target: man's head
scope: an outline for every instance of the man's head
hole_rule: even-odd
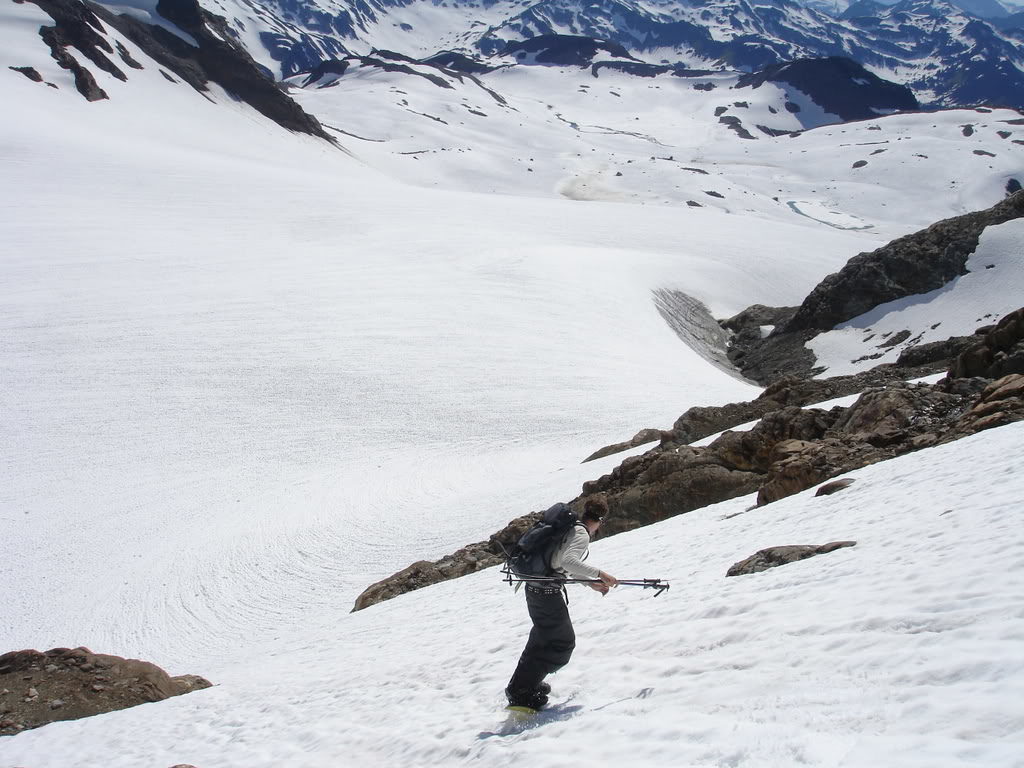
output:
[[[608,513],[608,506],[606,501],[603,496],[595,495],[587,499],[584,505],[584,509],[581,520],[592,536],[597,531],[603,519]]]

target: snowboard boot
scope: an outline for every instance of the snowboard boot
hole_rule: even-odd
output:
[[[539,710],[548,703],[548,698],[546,694],[540,692],[540,690],[513,690],[507,687],[505,691],[510,707],[523,707],[535,710]]]
[[[547,696],[551,693],[551,686],[547,683],[542,681],[536,686],[535,690],[542,695]]]

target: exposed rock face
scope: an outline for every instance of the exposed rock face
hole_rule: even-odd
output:
[[[40,34],[60,65],[74,74],[77,89],[90,101],[108,98],[90,71],[77,60],[70,50],[80,53],[94,66],[123,81],[127,80],[125,73],[112,59],[115,50],[105,37],[105,24],[113,27],[130,39],[156,61],[171,70],[197,90],[204,91],[209,80],[215,82],[285,128],[319,136],[333,142],[314,118],[303,111],[255,62],[232,37],[224,20],[204,10],[193,0],[160,0],[157,9],[162,16],[193,36],[199,44],[198,49],[163,28],[146,24],[126,15],[118,16],[103,6],[78,0],[31,0],[54,19],[54,26],[41,28]],[[138,70],[141,66],[121,45],[116,52],[126,66]]]
[[[985,228],[1024,216],[1024,192],[1018,192],[989,209],[940,221],[924,230],[898,239],[875,251],[855,256],[837,273],[828,276],[811,292],[785,327],[786,333],[810,329],[821,331],[829,330],[840,323],[858,316],[883,303],[937,289],[956,277],[965,274],[967,260],[977,247],[979,236]]]
[[[1024,374],[1010,374],[994,381],[985,388],[976,402],[957,422],[954,436],[948,436],[942,442],[947,442],[951,439],[993,427],[1000,426],[1024,419]]]
[[[943,220],[922,231],[900,238],[877,250],[855,256],[837,273],[827,276],[790,315],[790,308],[773,308],[756,305],[721,324],[733,333],[728,358],[746,377],[766,385],[785,375],[804,377],[819,373],[813,354],[805,345],[811,338],[886,302],[934,290],[965,273],[967,260],[977,247],[979,236],[986,227],[1024,217],[1024,191],[1019,191],[987,210]],[[953,337],[948,340],[904,349],[895,365],[875,367],[869,374],[880,381],[897,371],[891,378],[912,378],[945,370],[952,359],[977,341],[971,337]],[[762,339],[761,326],[775,326],[770,335]],[[972,375],[958,370],[956,377]]]
[[[756,89],[766,82],[779,82],[791,85],[807,95],[826,112],[836,115],[846,121],[876,118],[882,110],[906,111],[919,109],[919,103],[909,88],[878,77],[853,60],[842,57],[828,57],[813,59],[800,59],[790,62],[772,65],[758,72],[743,76],[737,82],[736,88],[750,87]]]
[[[977,342],[977,336],[956,336],[940,341],[919,344],[905,348],[900,354],[896,364],[899,367],[912,368],[942,362],[947,363],[955,358],[962,352]]]
[[[552,34],[542,34],[520,41],[509,42],[500,53],[513,56],[521,60],[532,60],[540,64],[589,67],[598,55],[609,55],[620,59],[635,60],[624,47],[616,43],[583,36]]]
[[[109,98],[90,71],[77,60],[71,49],[85,57],[92,65],[123,81],[127,80],[125,73],[112,59],[115,50],[105,37],[105,23],[130,39],[156,61],[171,70],[197,90],[204,91],[209,80],[217,83],[267,117],[290,130],[312,134],[333,142],[316,119],[302,110],[264,71],[235,40],[224,19],[202,9],[195,0],[159,0],[157,12],[192,36],[200,45],[196,48],[163,28],[146,24],[128,15],[116,15],[102,5],[80,0],[31,0],[54,19],[54,26],[41,28],[40,34],[56,61],[74,74],[77,89],[89,102]],[[134,69],[143,68],[120,44],[116,53],[125,65]]]
[[[873,463],[938,443],[942,435],[953,427],[972,402],[973,396],[947,393],[927,385],[903,384],[867,391],[848,409],[832,409],[840,412],[833,424],[817,439],[800,443],[778,443],[772,447],[773,458],[765,479],[758,492],[758,505],[767,504],[812,487],[830,478]]]
[[[809,558],[814,556],[831,552],[841,548],[856,546],[856,541],[837,541],[822,545],[791,545],[766,548],[743,560],[736,563],[727,570],[727,577],[757,573],[771,568]]]
[[[14,71],[19,72],[27,77],[34,82],[42,82],[43,79],[39,72],[32,67],[28,66],[22,67],[9,66],[8,68]]]
[[[92,64],[122,81],[127,79],[125,74],[106,54],[114,54],[114,49],[100,33],[105,31],[97,16],[87,7],[76,0],[32,0],[55,21],[54,26],[45,26],[40,29],[40,36],[50,49],[51,55],[61,67],[70,71],[75,77],[76,89],[89,101],[108,99],[107,94],[100,88],[91,72],[78,61],[68,48],[73,48],[88,59]]]
[[[449,51],[443,51],[423,60],[424,63],[446,68],[455,71],[474,75],[485,74],[496,69],[478,60],[461,53]]]
[[[1011,373],[1024,374],[1024,307],[1001,319],[994,328],[988,330],[980,342],[969,347],[960,354],[950,368],[949,378],[953,379],[980,376],[988,378],[997,378]]]
[[[171,677],[156,665],[143,661],[93,653],[86,648],[66,649],[58,648],[41,653],[34,650],[17,651],[0,655],[0,735],[9,735],[57,721],[76,719],[135,706],[210,687],[210,683],[202,677],[191,675]]]

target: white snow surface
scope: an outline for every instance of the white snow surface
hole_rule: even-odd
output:
[[[210,677],[217,687],[170,701],[0,739],[0,766],[339,765],[557,764],[568,753],[589,764],[690,765],[1014,765],[1021,752],[1021,535],[1012,517],[1021,496],[1020,426],[862,470],[850,491],[820,500],[801,496],[723,522],[752,501],[743,498],[595,545],[593,560],[620,576],[661,576],[674,581],[663,597],[623,588],[604,600],[582,589],[572,596],[581,646],[573,663],[556,677],[555,705],[538,728],[480,740],[480,731],[502,729],[501,692],[527,633],[523,604],[490,570],[350,614],[351,601],[369,584],[419,559],[435,559],[498,529],[513,517],[577,495],[583,482],[613,469],[622,455],[579,466],[579,459],[646,426],[667,428],[687,407],[748,399],[758,393],[682,344],[656,311],[651,292],[665,287],[689,292],[722,318],[755,303],[790,305],[852,255],[998,192],[1010,163],[972,156],[1006,114],[902,116],[744,144],[706,114],[674,113],[647,82],[602,77],[600,100],[581,93],[568,122],[544,118],[549,75],[502,74],[525,122],[515,159],[537,153],[566,162],[538,183],[506,154],[516,117],[461,135],[484,160],[445,163],[400,156],[420,139],[441,157],[437,122],[396,110],[371,120],[353,95],[353,126],[396,134],[374,143],[339,136],[356,158],[319,140],[290,134],[214,88],[206,97],[166,77],[132,42],[107,32],[145,66],[123,83],[92,67],[109,100],[88,104],[37,37],[48,17],[30,3],[0,6],[0,97],[14,116],[0,125],[0,536],[0,651],[80,645]],[[617,177],[563,152],[563,134],[610,157],[633,141],[647,158],[657,126],[673,128],[652,180],[623,196],[563,195],[573,162],[611,187]],[[755,577],[724,581],[726,566],[765,545],[857,538],[859,547]],[[866,138],[888,142],[895,174],[860,178],[848,168],[864,151],[844,148]],[[942,174],[984,165],[965,190],[897,146],[952,149]],[[689,178],[736,199],[698,209],[660,191]],[[652,108],[630,133],[620,121],[645,100]],[[957,128],[970,115],[987,127],[969,140]],[[793,213],[789,199],[830,217],[826,223]],[[34,66],[54,88],[30,80],[9,66]],[[872,224],[871,231],[842,231],[843,215]],[[325,100],[314,111],[328,122],[345,114]],[[769,90],[743,96],[767,115]]]
[[[673,586],[662,596],[621,586],[605,598],[576,587],[569,601],[579,642],[572,663],[551,678],[553,705],[533,721],[520,724],[502,712],[501,692],[529,629],[524,605],[493,569],[421,590],[350,616],[324,615],[284,631],[271,650],[239,649],[239,662],[206,691],[91,719],[55,724],[0,742],[0,764],[39,766],[165,766],[185,761],[208,768],[235,766],[437,765],[564,766],[566,756],[593,765],[928,767],[1020,766],[1024,747],[1024,597],[1024,531],[1019,524],[1019,501],[1024,490],[1023,425],[1017,424],[850,473],[855,485],[837,495],[815,498],[812,491],[739,515],[753,498],[736,499],[592,545],[591,560],[615,575],[666,578]],[[856,540],[857,546],[757,574],[726,579],[730,564],[768,545]]]

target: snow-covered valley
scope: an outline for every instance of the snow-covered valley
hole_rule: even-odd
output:
[[[685,408],[753,398],[760,390],[686,347],[657,311],[653,290],[681,290],[723,318],[754,304],[791,305],[851,257],[941,218],[994,204],[1022,168],[1012,110],[902,115],[750,141],[718,122],[718,105],[792,131],[800,127],[778,89],[699,92],[678,79],[511,69],[481,80],[507,103],[466,81],[450,92],[413,75],[365,71],[328,88],[291,89],[298,102],[336,132],[341,147],[286,131],[213,86],[208,98],[167,76],[128,39],[108,33],[144,65],[124,82],[97,70],[109,100],[88,104],[34,32],[49,19],[32,3],[0,8],[0,95],[14,116],[0,127],[0,468],[0,651],[82,645],[208,676],[216,687],[178,699],[0,738],[0,766],[45,766],[498,765],[559,765],[566,749],[597,766],[629,759],[639,765],[1021,765],[1022,540],[1011,520],[1022,493],[1018,425],[863,470],[848,493],[819,500],[806,494],[731,519],[752,500],[736,500],[596,544],[592,557],[621,575],[671,578],[674,588],[654,601],[647,592],[573,593],[579,656],[556,680],[555,708],[540,728],[480,739],[503,724],[501,692],[528,629],[523,603],[490,570],[349,614],[361,589],[415,560],[436,558],[524,513],[577,495],[583,482],[613,469],[622,455],[580,466],[582,457],[643,427],[668,427]],[[724,580],[725,568],[763,545],[822,539],[857,538],[858,547],[764,575]],[[1012,301],[1020,282],[987,285],[995,303]],[[55,89],[6,68],[34,66]],[[1021,254],[999,263],[1019,278]]]

